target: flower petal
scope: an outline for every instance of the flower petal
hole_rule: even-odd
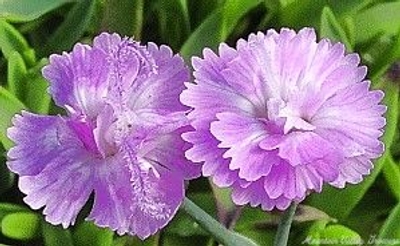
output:
[[[22,176],[30,176],[38,174],[61,153],[67,150],[72,149],[78,152],[83,152],[85,148],[80,140],[66,124],[66,120],[58,116],[46,116],[38,115],[23,111],[21,115],[16,115],[13,120],[13,126],[8,129],[8,136],[15,144],[8,153],[9,160],[7,164],[12,171]]]
[[[188,127],[183,127],[171,133],[158,136],[157,138],[152,141],[156,147],[148,153],[147,152],[146,157],[157,162],[161,164],[173,172],[181,175],[183,179],[191,179],[199,177],[201,174],[201,165],[192,163],[192,162],[186,159],[184,154],[186,150],[190,148],[190,145],[182,139],[180,135],[185,132],[187,132],[192,128]]]
[[[232,196],[233,201],[238,205],[244,205],[248,203],[253,207],[261,205],[262,209],[267,210],[271,210],[275,208],[282,210],[287,209],[293,201],[283,196],[281,196],[275,199],[271,199],[264,190],[264,186],[262,180],[258,180],[260,181],[252,182],[248,187],[241,187],[240,185],[236,185],[233,187]]]
[[[31,208],[38,209],[45,206],[43,213],[46,217],[46,221],[56,225],[61,223],[65,229],[70,225],[73,225],[78,214],[87,201],[93,189],[93,165],[97,165],[96,161],[89,158],[85,155],[80,157],[74,152],[66,152],[60,155],[45,167],[41,173],[34,176],[22,176],[19,180],[19,187],[21,191],[27,195],[24,200]]]
[[[337,178],[339,172],[338,167],[344,160],[342,152],[335,148],[332,144],[313,132],[295,132],[288,135],[279,146],[279,156],[289,162],[292,166],[305,165],[310,165],[314,166],[320,175],[327,181],[331,181]]]
[[[344,188],[346,183],[354,184],[358,184],[363,180],[363,176],[369,174],[373,168],[373,164],[370,159],[369,159],[364,156],[358,156],[351,158],[347,158],[346,161],[339,166],[340,172],[338,177],[333,181],[330,184],[339,188]]]
[[[136,160],[127,149],[123,155],[117,155],[106,163],[102,164],[98,171],[98,179],[95,185],[95,199],[93,208],[88,218],[99,226],[106,226],[116,231],[121,235],[125,233],[136,235],[142,239],[144,239],[155,233],[170,221],[179,207],[183,199],[184,193],[183,179],[167,169],[153,166],[145,160]]]
[[[21,176],[19,180],[19,187],[23,193],[27,195],[23,200],[34,209],[38,209],[45,206],[44,213],[46,216],[46,220],[54,224],[61,224],[66,227],[74,223],[77,215],[88,199],[93,189],[93,168],[97,163],[96,159],[84,148],[83,144],[80,140],[68,126],[63,118],[55,116],[42,116],[23,112],[21,116],[17,116],[14,120],[14,127],[10,128],[9,133],[9,137],[17,144],[9,151],[9,157],[8,166],[12,171],[17,173]]]
[[[137,86],[130,96],[130,109],[152,109],[158,112],[167,112],[184,111],[188,109],[180,103],[178,95],[180,94],[185,87],[183,83],[189,81],[189,70],[185,65],[182,58],[178,55],[173,55],[172,50],[167,46],[163,45],[159,47],[153,43],[149,43],[147,46],[148,53],[154,60],[156,68],[156,73],[152,73],[139,84]]]
[[[228,148],[234,146],[238,144],[244,144],[243,141],[251,141],[258,138],[264,137],[268,134],[270,130],[267,124],[257,119],[234,113],[230,112],[225,112],[217,114],[218,121],[212,122],[210,129],[211,133],[220,141],[219,147]]]
[[[65,108],[72,113],[77,115],[82,114],[89,116],[91,118],[95,117],[101,110],[104,104],[104,99],[107,95],[108,79],[107,59],[105,55],[97,51],[86,45],[76,44],[71,53],[64,53],[61,55],[54,55],[50,56],[50,61],[49,65],[45,66],[42,71],[43,75],[50,83],[49,91],[57,105]]]
[[[346,143],[343,147],[345,155],[349,157],[359,155],[365,153],[378,153],[375,158],[382,153],[381,147],[382,145],[378,138],[383,134],[381,129],[385,124],[385,120],[382,116],[386,109],[386,106],[378,105],[384,94],[380,91],[369,91],[370,82],[364,82],[355,84],[340,90],[333,96],[325,102],[321,108],[311,120],[312,124],[317,127],[315,132],[329,141],[333,141],[336,145]]]
[[[220,45],[220,57],[208,49],[204,49],[204,60],[198,58],[193,60],[193,65],[196,70],[194,73],[196,78],[195,81],[196,84],[186,83],[187,89],[183,91],[180,97],[181,102],[186,105],[195,108],[188,117],[193,121],[193,125],[197,124],[198,121],[202,122],[215,120],[215,114],[226,110],[231,111],[248,112],[252,113],[254,109],[254,105],[246,98],[231,87],[220,73],[224,69],[225,69],[230,58],[235,56],[235,52],[230,48],[225,45]]]
[[[186,151],[185,154],[186,158],[195,162],[203,162],[202,169],[203,175],[207,177],[212,176],[214,183],[220,187],[227,187],[233,184],[238,178],[237,170],[231,170],[229,167],[229,160],[227,159],[221,158],[225,150],[218,148],[218,142],[212,134],[207,130],[209,129],[200,128],[195,131],[182,134],[183,139],[193,144],[193,147]]]

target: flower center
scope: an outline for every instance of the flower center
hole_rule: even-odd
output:
[[[290,130],[310,131],[314,130],[315,126],[310,123],[307,119],[300,114],[300,110],[296,106],[289,102],[286,102],[281,99],[272,98],[268,100],[267,105],[268,119],[272,121],[277,121],[280,119],[285,119],[285,122],[283,126],[284,134],[287,134]]]
[[[72,131],[76,133],[75,134],[80,140],[85,148],[90,152],[94,154],[100,154],[96,143],[94,139],[93,131],[93,127],[90,123],[85,121],[82,119],[80,120],[69,120],[68,119],[67,124]]]

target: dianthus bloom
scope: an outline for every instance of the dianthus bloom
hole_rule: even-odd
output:
[[[187,88],[181,95],[181,102],[193,108],[189,116],[195,131],[184,134],[184,139],[192,143],[193,147],[185,153],[188,158],[196,162],[204,162],[202,171],[205,176],[212,176],[215,184],[222,187],[232,187],[232,195],[234,202],[240,205],[249,203],[253,206],[261,205],[264,210],[286,209],[292,201],[302,201],[310,191],[320,192],[324,183],[342,188],[347,183],[355,184],[361,182],[364,175],[368,175],[373,167],[371,159],[379,157],[383,151],[383,144],[379,141],[385,121],[382,115],[387,108],[379,104],[383,97],[382,91],[370,91],[370,82],[364,79],[367,72],[366,66],[359,66],[360,57],[356,54],[345,54],[344,46],[339,43],[335,44],[326,39],[316,42],[316,34],[312,28],[304,28],[297,33],[293,30],[283,29],[278,33],[272,29],[265,33],[250,34],[248,41],[239,39],[236,50],[224,44],[220,46],[218,55],[207,49],[203,51],[204,59],[194,58],[192,62],[194,69],[195,84],[186,84]]]
[[[14,172],[20,175],[19,184],[21,191],[27,195],[24,201],[34,209],[45,207],[43,212],[50,223],[61,224],[66,227],[74,223],[78,213],[94,191],[94,204],[87,219],[102,227],[109,227],[121,234],[127,233],[136,235],[143,239],[156,232],[170,221],[176,212],[184,197],[184,181],[200,175],[200,169],[195,165],[187,161],[184,155],[187,145],[180,136],[189,126],[185,113],[188,109],[179,102],[179,95],[184,88],[184,82],[189,79],[189,72],[182,59],[165,46],[158,47],[153,43],[143,46],[129,38],[122,38],[116,34],[104,33],[94,39],[93,46],[77,44],[71,53],[50,56],[50,64],[43,68],[43,75],[50,83],[49,91],[57,105],[67,110],[67,116],[45,116],[24,112],[13,119],[14,126],[9,129],[8,135],[16,144],[8,153],[8,167]]]

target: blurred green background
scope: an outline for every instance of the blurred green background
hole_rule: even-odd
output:
[[[123,35],[132,36],[144,43],[151,41],[160,44],[167,44],[182,55],[190,65],[190,56],[199,55],[204,47],[216,48],[221,41],[233,46],[239,38],[246,38],[249,33],[274,28],[288,27],[296,29],[307,26],[316,28],[320,38],[327,37],[346,45],[348,52],[356,52],[361,55],[363,63],[369,67],[368,77],[372,82],[372,87],[386,91],[385,102],[388,107],[386,132],[383,137],[387,150],[383,156],[376,161],[374,172],[358,185],[350,185],[344,190],[326,187],[321,194],[312,194],[303,204],[296,215],[290,239],[290,245],[400,245],[400,147],[398,122],[400,73],[400,1],[374,0],[150,0],[0,0],[0,152],[0,244],[13,245],[79,246],[84,245],[120,246],[127,245],[163,245],[167,246],[202,245],[212,246],[218,244],[184,213],[180,212],[164,230],[143,242],[133,237],[121,237],[106,229],[101,229],[83,220],[91,206],[90,201],[80,214],[76,224],[67,230],[45,223],[40,211],[31,211],[22,201],[23,196],[17,188],[17,178],[6,169],[6,152],[12,145],[5,135],[13,115],[23,109],[44,114],[55,114],[63,112],[55,107],[46,91],[48,84],[41,76],[40,69],[45,65],[50,54],[70,50],[76,42],[90,43],[93,37],[103,31],[117,32]],[[271,245],[279,218],[279,212],[266,213],[257,208],[237,208],[231,203],[228,190],[221,190],[211,185],[207,179],[203,178],[191,182],[188,189],[188,196],[204,209],[227,226],[263,245]]]

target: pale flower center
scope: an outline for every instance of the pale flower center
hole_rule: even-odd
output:
[[[276,121],[283,118],[285,121],[283,128],[285,134],[292,130],[311,131],[316,128],[304,117],[300,114],[300,110],[292,106],[290,102],[286,102],[281,99],[277,98],[272,98],[268,100],[267,105],[268,119],[272,121]]]

